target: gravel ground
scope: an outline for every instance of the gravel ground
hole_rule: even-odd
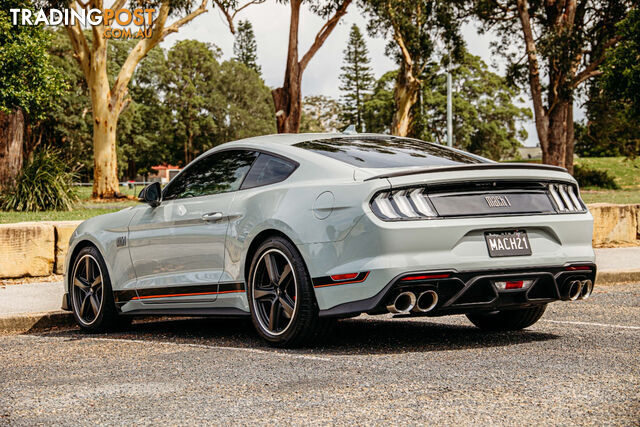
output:
[[[569,425],[600,424],[640,425],[640,285],[599,287],[589,301],[551,304],[542,320],[524,332],[488,334],[476,330],[461,316],[412,320],[365,316],[340,322],[332,338],[320,348],[291,351],[275,350],[265,346],[254,333],[249,322],[191,319],[137,322],[125,333],[89,336],[74,330],[0,337],[0,423],[21,425],[48,424],[250,424],[390,424],[556,424]]]

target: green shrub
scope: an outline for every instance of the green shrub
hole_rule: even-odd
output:
[[[0,209],[18,211],[42,211],[46,210],[71,211],[78,197],[72,184],[76,177],[75,173],[69,171],[58,150],[50,148],[41,148],[33,157],[29,163],[23,168],[12,187],[5,189],[0,196]]]
[[[619,185],[615,182],[615,177],[610,174],[607,170],[589,168],[588,166],[574,165],[574,171],[573,175],[581,187],[595,187],[609,189],[620,189]]]

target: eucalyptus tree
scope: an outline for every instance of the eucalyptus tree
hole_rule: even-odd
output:
[[[422,83],[421,76],[429,63],[437,56],[441,59],[446,51],[451,51],[455,58],[461,54],[461,49],[464,44],[460,35],[460,1],[430,0],[405,1],[401,0],[359,0],[369,19],[368,29],[371,35],[391,39],[386,49],[387,55],[395,59],[399,66],[399,70],[394,90],[395,110],[391,127],[391,134],[406,136],[412,134],[412,109],[418,100],[418,96]]]
[[[157,8],[155,15],[147,25],[151,36],[140,39],[128,54],[113,83],[109,82],[109,75],[107,69],[109,40],[104,32],[109,28],[106,22],[91,26],[90,37],[83,29],[78,21],[65,27],[73,47],[74,55],[82,70],[90,92],[93,121],[94,178],[93,187],[93,196],[103,198],[118,196],[118,175],[116,137],[118,121],[121,113],[131,101],[128,88],[130,80],[137,66],[144,57],[167,36],[175,32],[201,14],[205,13],[208,1],[204,0],[193,10],[191,0],[162,0],[145,6]],[[106,6],[103,0],[73,0],[68,7],[78,10],[98,9],[104,18]],[[123,9],[128,0],[116,0],[109,8],[113,10]],[[169,23],[170,16],[176,16],[173,22]]]
[[[303,73],[311,60],[325,42],[347,11],[348,7],[354,0],[277,0],[278,3],[288,4],[290,9],[290,17],[284,78],[282,86],[271,90],[274,105],[277,129],[278,133],[295,133],[299,131],[302,109],[302,93],[301,86]],[[315,35],[314,40],[307,50],[300,57],[299,34],[301,30],[300,19],[301,8],[306,5],[311,11],[323,19],[324,23]],[[229,24],[230,32],[235,33],[234,19],[237,13],[249,6],[264,2],[264,0],[248,0],[243,2],[239,0],[213,0],[224,14]]]
[[[575,91],[586,81],[602,73],[601,66],[606,57],[607,51],[622,39],[616,32],[616,24],[624,18],[635,0],[473,0],[474,13],[483,21],[483,30],[498,34],[499,39],[495,45],[496,53],[502,54],[508,61],[509,77],[523,87],[528,87],[533,104],[536,129],[543,155],[543,162],[564,167],[572,171],[573,165],[574,143],[573,107]]]
[[[490,71],[489,67],[480,58],[464,52],[452,72],[454,85],[452,102],[454,107],[453,128],[453,139],[456,147],[497,160],[515,155],[516,150],[528,136],[522,124],[531,118],[531,110],[515,105],[524,101],[518,98],[517,91],[507,83],[505,78]],[[413,122],[412,131],[414,136],[428,141],[442,144],[446,142],[446,107],[447,101],[446,66],[431,63],[425,69],[420,77],[423,83],[420,92],[419,100],[412,108]],[[367,129],[373,132],[388,132],[393,119],[394,107],[393,89],[398,70],[385,73],[376,83],[372,95],[365,104],[365,118]]]

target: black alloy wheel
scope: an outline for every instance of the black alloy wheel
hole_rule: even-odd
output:
[[[89,326],[96,321],[104,300],[104,290],[102,273],[96,260],[91,254],[85,254],[77,260],[74,271],[72,287],[73,285],[72,297],[74,301],[74,307],[77,308],[77,315],[80,322],[85,326]]]
[[[290,326],[297,307],[296,294],[297,284],[292,265],[286,255],[280,250],[273,248],[264,252],[258,261],[253,277],[252,286],[253,301],[257,319],[262,327],[272,335],[276,336],[285,333]]]
[[[104,261],[96,248],[88,245],[78,253],[73,264],[72,273],[69,286],[71,307],[76,321],[80,328],[88,332],[101,332],[122,324],[127,324],[126,318],[123,322],[118,322],[118,314],[115,305],[109,277]]]
[[[270,237],[263,242],[253,256],[248,278],[247,295],[253,323],[260,336],[275,346],[297,347],[317,342],[329,332],[334,319],[322,319],[318,317],[318,307],[310,277],[303,259],[294,244],[282,237]]]

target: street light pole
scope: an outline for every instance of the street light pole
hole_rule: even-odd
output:
[[[449,58],[449,63],[447,71],[447,144],[449,147],[453,147],[452,112],[452,86],[451,65],[451,61]]]

